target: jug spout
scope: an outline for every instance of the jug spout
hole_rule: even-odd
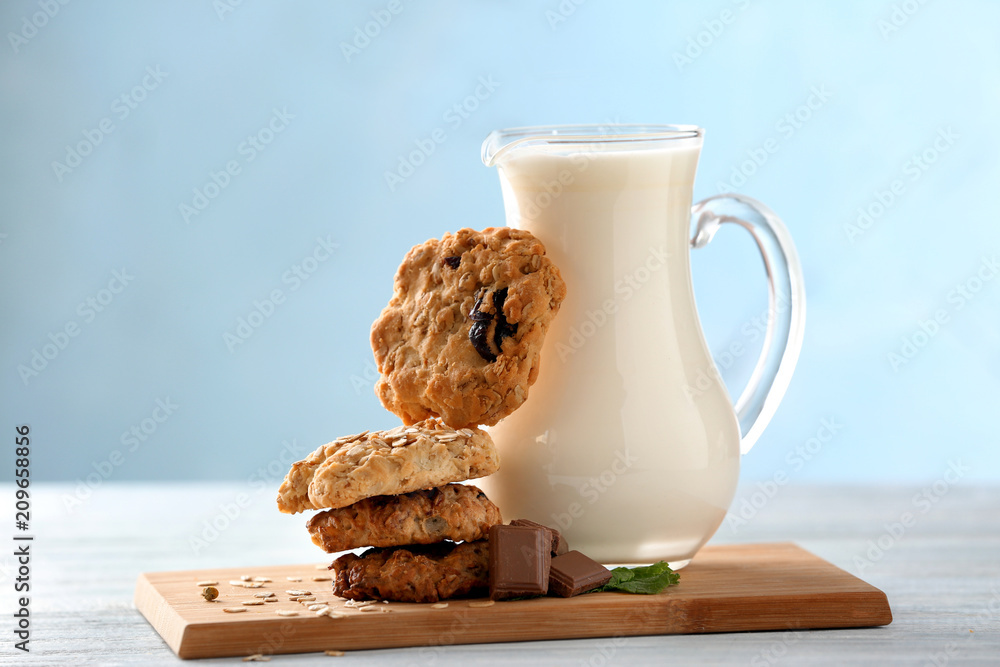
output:
[[[526,131],[533,128],[515,128],[509,129],[495,130],[488,135],[484,141],[481,151],[481,157],[485,166],[490,167],[494,166],[506,155],[512,151],[524,140],[530,140],[531,134],[522,136],[520,131]]]
[[[481,151],[482,162],[488,167],[495,166],[506,156],[521,147],[532,144],[545,143],[550,137],[557,136],[558,127],[547,128],[541,127],[525,127],[496,130],[490,133],[484,141]]]
[[[700,141],[703,135],[703,130],[693,125],[669,125],[595,124],[591,125],[561,125],[509,128],[491,132],[483,142],[481,154],[483,163],[489,167],[495,166],[515,152],[531,146],[543,146],[562,147],[568,150],[580,150],[582,145],[593,151],[601,146],[622,148],[621,144],[632,144],[634,148],[641,143],[656,143],[669,140],[692,139]]]

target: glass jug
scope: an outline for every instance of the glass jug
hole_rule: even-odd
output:
[[[719,527],[735,494],[741,452],[746,454],[771,418],[787,387],[801,346],[805,312],[804,291],[798,258],[785,226],[770,210],[750,198],[734,194],[711,197],[691,206],[695,171],[705,131],[692,125],[535,126],[492,132],[483,145],[483,163],[499,168],[507,225],[528,230],[542,241],[567,284],[567,295],[545,338],[538,378],[521,408],[490,429],[501,455],[501,471],[478,482],[508,519],[526,518],[561,529],[572,547],[602,562],[635,563],[664,560],[683,567]],[[734,407],[704,341],[695,305],[690,269],[689,249],[706,246],[722,223],[734,223],[750,231],[761,250],[767,274],[771,307],[762,352],[746,388]]]

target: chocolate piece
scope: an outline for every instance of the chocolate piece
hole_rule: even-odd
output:
[[[545,595],[548,590],[549,579],[551,538],[549,532],[543,527],[493,525],[489,533],[489,561],[490,599],[497,600]]]
[[[549,531],[551,536],[551,555],[553,558],[568,552],[568,543],[558,530],[532,521],[527,519],[516,519],[510,522],[510,525],[515,526],[542,527]]]
[[[578,551],[573,550],[552,559],[551,564],[549,584],[549,592],[554,595],[562,597],[571,597],[594,589],[604,585],[611,579],[612,574],[610,570]]]

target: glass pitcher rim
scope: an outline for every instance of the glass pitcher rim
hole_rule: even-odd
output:
[[[705,130],[697,125],[681,124],[651,124],[605,123],[601,124],[573,124],[526,126],[506,128],[492,131],[483,142],[481,152],[482,161],[487,166],[494,166],[500,157],[514,149],[529,145],[548,144],[587,144],[657,142],[687,139],[703,139]]]

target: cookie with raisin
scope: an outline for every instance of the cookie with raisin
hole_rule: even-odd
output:
[[[427,545],[411,545],[403,547],[371,548],[358,555],[351,553],[342,555],[329,566],[333,576],[333,595],[352,600],[385,600],[420,603],[435,603],[442,600],[486,593],[489,583],[489,540],[478,540],[464,543],[443,542]]]
[[[557,313],[567,291],[557,267],[549,259],[541,242],[527,231],[504,227],[481,230],[464,229],[416,246],[407,253],[396,274],[392,299],[372,326],[371,341],[380,376],[375,388],[382,404],[409,425],[434,415],[453,428],[495,424],[525,402],[539,372],[541,348],[548,326]]]
[[[340,438],[320,447],[303,460],[293,463],[279,489],[277,500],[279,510],[284,513],[296,513],[313,509],[342,508],[374,496],[397,495],[490,475],[498,470],[499,462],[497,451],[488,433],[478,428],[453,429],[432,418],[407,426],[400,426],[387,431],[365,432]]]
[[[399,495],[384,495],[367,498],[342,508],[324,510],[308,520],[307,527],[314,543],[328,553],[370,546],[379,547],[420,544],[431,544],[445,540],[460,541],[474,541],[488,538],[490,526],[503,523],[500,511],[477,486],[453,483]]]

